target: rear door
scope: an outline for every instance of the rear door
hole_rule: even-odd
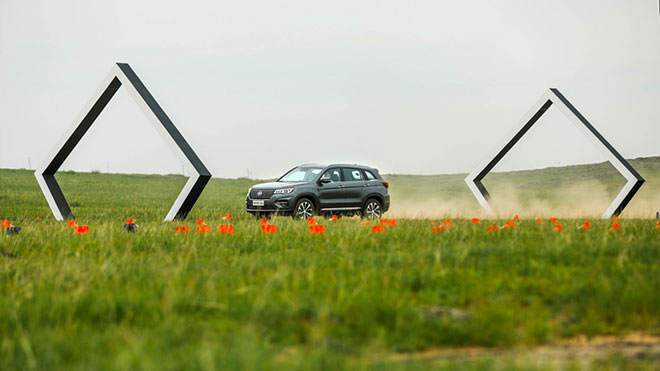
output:
[[[346,207],[353,208],[362,208],[363,198],[366,194],[368,189],[366,180],[361,169],[347,167],[342,169],[342,173],[344,181],[344,188],[346,200]]]
[[[317,187],[319,197],[320,209],[336,209],[345,207],[345,200],[344,183],[342,180],[341,168],[332,168],[325,171],[319,180],[328,180],[331,182],[325,183],[319,183]]]

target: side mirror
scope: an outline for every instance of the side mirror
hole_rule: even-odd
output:
[[[321,184],[325,184],[330,183],[333,181],[330,179],[325,178],[327,179],[320,179],[318,183]]]

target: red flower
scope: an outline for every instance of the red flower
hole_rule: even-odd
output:
[[[432,233],[444,232],[445,231],[445,227],[443,226],[438,226],[436,227],[432,227]]]
[[[374,225],[372,228],[372,233],[377,233],[379,234],[386,230],[386,226],[382,225]]]
[[[308,225],[312,225],[316,224],[314,218],[311,217],[307,219],[307,223]]]
[[[176,229],[176,233],[189,233],[189,227],[187,226],[177,226]]]
[[[309,227],[311,235],[312,234],[325,234],[325,230],[323,225],[310,225]]]
[[[70,227],[75,227],[76,225],[76,224],[75,220],[68,220],[67,222],[67,226]]]
[[[277,227],[278,226],[266,223],[261,225],[261,230],[262,234],[276,234],[277,232]]]
[[[89,234],[89,227],[87,226],[75,226],[74,229],[74,233],[77,234]]]
[[[134,224],[134,219],[128,219],[126,222],[126,224]]]
[[[577,229],[588,229],[592,226],[591,225],[589,221],[585,221],[583,225],[582,225]]]
[[[488,226],[487,228],[488,232],[494,231],[498,231],[499,229],[499,227],[497,226]]]
[[[199,225],[203,225],[204,223],[203,219],[199,218],[201,219],[196,219],[196,224]]]
[[[561,232],[563,230],[561,225],[560,223],[556,223],[555,228],[552,229],[552,231],[557,232]]]
[[[225,214],[225,217],[224,215],[223,220],[229,220],[227,221],[231,220],[231,215],[229,214]]]
[[[613,223],[611,229],[610,227],[609,231],[620,231],[620,225],[617,223]]]
[[[219,233],[222,234],[228,234],[233,235],[234,233],[234,229],[233,225],[220,225],[219,228]]]
[[[472,224],[480,224],[480,222],[479,218],[473,218],[472,220]]]
[[[204,224],[197,227],[197,233],[199,234],[203,234],[210,233],[211,230],[209,225]]]
[[[9,221],[5,220],[2,220],[0,223],[0,228],[7,228],[12,226],[12,225]]]

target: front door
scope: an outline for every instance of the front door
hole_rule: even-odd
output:
[[[337,209],[345,207],[344,182],[343,182],[340,168],[330,168],[321,177],[318,186],[318,190],[320,207],[321,211],[325,211],[322,209]]]

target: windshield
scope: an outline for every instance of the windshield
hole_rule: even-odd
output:
[[[310,182],[321,172],[323,168],[319,167],[300,167],[298,168],[294,168],[279,179],[278,178],[278,182]]]

